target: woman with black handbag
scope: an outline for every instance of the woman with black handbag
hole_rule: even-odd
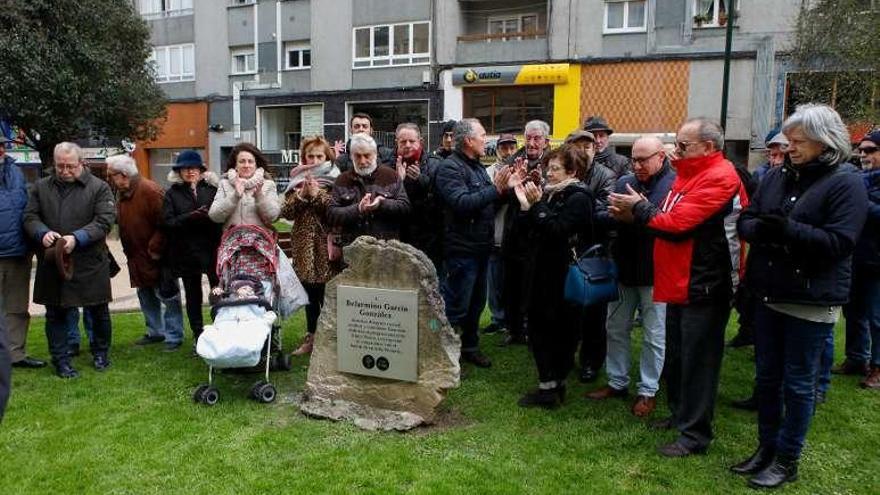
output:
[[[525,267],[529,290],[527,295],[528,335],[538,372],[539,386],[526,394],[518,402],[521,407],[555,408],[564,401],[567,377],[573,366],[579,331],[578,316],[581,310],[564,299],[564,288],[567,274],[573,257],[592,245],[593,198],[580,179],[588,161],[586,153],[578,147],[567,145],[548,153],[544,162],[544,168],[547,172],[547,181],[543,189],[533,182],[525,181],[525,171],[519,170],[515,191],[531,246],[530,261]]]

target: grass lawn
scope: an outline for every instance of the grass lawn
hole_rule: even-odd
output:
[[[113,368],[101,375],[92,369],[87,355],[74,360],[83,376],[71,382],[55,378],[48,369],[14,373],[13,394],[0,434],[0,494],[97,493],[545,493],[755,493],[745,487],[745,480],[729,473],[726,467],[752,453],[756,434],[754,415],[729,408],[726,403],[749,394],[753,374],[752,350],[726,351],[716,418],[717,439],[706,456],[672,460],[661,458],[653,449],[674,435],[652,431],[628,412],[629,402],[614,400],[596,404],[579,398],[588,387],[569,380],[570,396],[564,407],[554,411],[524,410],[516,406],[517,397],[535,382],[535,372],[526,348],[498,349],[498,336],[485,337],[482,344],[495,363],[489,371],[469,368],[460,388],[451,393],[446,404],[452,424],[400,434],[362,432],[352,425],[305,418],[291,403],[292,396],[303,387],[308,362],[300,358],[292,372],[274,374],[280,400],[264,406],[246,398],[255,376],[219,375],[221,402],[211,409],[191,402],[193,388],[206,379],[206,366],[187,352],[163,353],[158,347],[138,348],[131,344],[143,331],[140,314],[114,314]],[[819,408],[801,466],[801,479],[781,493],[880,493],[880,394],[857,389],[857,378],[835,376],[828,403]],[[29,346],[35,356],[46,357],[43,321],[34,319]],[[302,314],[285,325],[285,346],[290,348],[304,330]],[[838,358],[843,352],[842,330],[838,328]],[[664,405],[653,417],[666,414]]]

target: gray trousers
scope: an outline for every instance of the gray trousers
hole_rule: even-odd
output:
[[[6,325],[11,362],[20,361],[26,357],[26,340],[30,321],[29,308],[30,292],[31,256],[23,257],[0,258],[0,295],[3,301],[2,307]]]

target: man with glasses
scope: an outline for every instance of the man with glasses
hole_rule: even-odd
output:
[[[112,298],[109,271],[108,249],[105,240],[115,220],[115,207],[112,193],[107,183],[93,175],[85,168],[80,147],[73,143],[61,142],[54,149],[55,175],[38,180],[30,191],[28,203],[24,213],[24,227],[28,236],[46,251],[38,259],[34,290],[34,302],[46,306],[46,331],[51,358],[57,375],[62,378],[75,378],[79,373],[72,367],[67,338],[69,314],[82,307],[90,313],[93,322],[91,348],[95,370],[104,371],[111,365],[108,356],[111,338],[111,326],[108,305]]]
[[[858,147],[858,155],[862,169],[862,174],[868,194],[868,217],[857,243],[853,257],[852,282],[849,303],[843,307],[846,323],[846,360],[833,371],[839,374],[863,375],[860,385],[866,389],[880,390],[880,129],[865,135]]]
[[[663,368],[665,349],[665,326],[666,304],[653,301],[654,270],[653,263],[654,235],[648,230],[625,222],[615,222],[617,236],[611,241],[611,252],[619,270],[619,299],[609,304],[606,324],[607,330],[607,385],[586,395],[589,399],[602,400],[616,397],[623,398],[628,396],[630,361],[630,340],[636,309],[640,311],[643,323],[643,338],[640,361],[640,375],[636,399],[631,408],[632,413],[638,417],[649,416],[655,408],[660,376]],[[657,206],[665,199],[675,178],[675,174],[668,161],[661,141],[655,137],[641,137],[634,142],[632,150],[633,173],[620,178],[616,183],[615,192],[626,193],[629,187]]]
[[[736,220],[749,201],[745,188],[732,164],[723,155],[724,136],[719,124],[699,118],[686,121],[677,133],[676,142],[680,158],[673,162],[677,175],[667,196],[657,206],[629,186],[626,193],[612,193],[610,212],[620,221],[632,221],[651,230],[656,236],[654,251],[654,301],[667,303],[665,374],[667,378],[667,395],[671,418],[655,424],[659,428],[678,429],[678,439],[657,448],[660,454],[669,457],[682,457],[706,452],[713,437],[712,424],[724,345],[724,335],[730,312],[732,295],[738,283],[744,249],[736,232]]]

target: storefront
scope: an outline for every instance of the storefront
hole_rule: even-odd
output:
[[[581,124],[580,105],[580,89],[581,85],[580,66],[573,64],[543,64],[535,65],[495,66],[458,68],[440,73],[444,92],[445,117],[457,119],[468,117],[478,118],[483,124],[488,134],[495,135],[505,132],[521,134],[526,122],[537,119],[547,122],[551,127],[551,136],[555,139],[562,139]]]
[[[208,153],[208,102],[193,102],[191,103],[170,103],[167,107],[167,119],[157,139],[149,142],[137,142],[135,151],[133,155],[142,176],[150,178],[164,187],[168,187],[167,176],[179,153],[188,149],[193,149],[199,152],[205,162],[211,170],[218,171],[223,168],[217,159],[212,161]]]

